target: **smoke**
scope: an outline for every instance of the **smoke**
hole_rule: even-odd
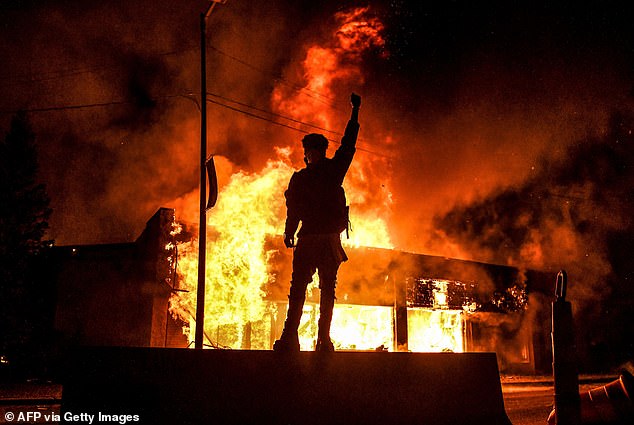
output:
[[[261,4],[233,1],[215,8],[209,21],[208,92],[266,110],[273,110],[341,132],[347,116],[347,97],[352,89],[363,95],[358,161],[364,165],[349,175],[350,184],[366,195],[354,200],[360,212],[387,218],[393,246],[409,251],[462,258],[537,266],[560,262],[542,249],[556,242],[567,258],[586,258],[580,247],[591,237],[577,230],[579,201],[572,201],[569,219],[564,210],[547,221],[528,213],[512,216],[496,211],[500,226],[532,229],[523,235],[498,237],[483,235],[477,230],[460,229],[459,211],[483,205],[483,200],[507,195],[506,202],[526,203],[526,197],[511,195],[540,180],[548,164],[558,164],[581,139],[594,137],[599,146],[608,128],[611,110],[627,108],[631,79],[626,52],[632,41],[623,35],[620,15],[608,9],[568,11],[424,4],[402,1],[358,3],[367,10],[362,35],[378,31],[384,41],[339,63],[331,72],[344,74],[325,91],[305,78],[303,62],[313,46],[334,50],[358,46],[341,31],[333,38],[333,33],[349,10],[334,2],[312,3],[277,1]],[[60,244],[126,241],[138,236],[148,217],[160,206],[175,207],[180,220],[196,222],[199,112],[194,101],[199,86],[198,15],[207,3],[109,1],[95,5],[82,2],[54,2],[32,9],[10,8],[5,15],[3,57],[19,77],[0,81],[7,94],[3,109],[123,102],[101,107],[32,113],[41,148],[42,174],[52,198],[51,236]],[[209,103],[209,153],[216,154],[221,186],[236,171],[258,172],[274,154],[274,146],[298,146],[300,133]],[[326,115],[306,114],[276,99],[284,99],[294,106],[312,99]],[[608,270],[609,259],[599,254],[589,256],[593,268]],[[294,166],[302,166],[297,149],[291,156]],[[579,198],[593,189],[578,185]],[[589,213],[596,201],[580,208]]]
[[[398,184],[394,195],[404,216],[400,221],[408,224],[400,229],[400,245],[409,246],[423,240],[425,251],[446,255],[453,252],[442,252],[449,247],[434,239],[434,228],[430,217],[448,212],[455,204],[469,204],[507,187],[515,187],[532,178],[542,158],[556,159],[565,156],[568,147],[587,134],[599,134],[606,130],[611,108],[619,106],[626,89],[624,84],[616,84],[607,89],[604,85],[590,88],[577,99],[567,93],[574,93],[573,83],[565,80],[554,82],[546,75],[538,82],[524,83],[521,75],[499,75],[490,71],[491,62],[484,64],[477,64],[453,95],[455,104],[449,112],[439,114],[438,109],[416,111],[422,116],[435,116],[435,122],[414,128],[410,127],[394,138],[398,140],[399,162],[394,164]],[[547,93],[553,96],[542,100],[535,94],[525,92],[533,90],[543,96]],[[479,258],[478,253],[466,254],[466,258]],[[412,126],[412,122],[405,122],[398,127]],[[408,203],[417,198],[421,200],[408,207]],[[620,100],[611,104],[610,99]]]
[[[141,231],[146,220],[161,206],[184,206],[179,200],[190,198],[198,186],[199,113],[195,99],[199,84],[199,13],[207,4],[177,4],[173,2],[111,1],[94,5],[83,2],[51,2],[31,11],[28,4],[11,8],[3,19],[3,35],[14,42],[2,46],[12,75],[1,81],[1,91],[8,93],[0,108],[36,110],[29,115],[35,126],[41,148],[41,178],[48,186],[54,211],[50,236],[59,244],[119,242],[134,239]],[[287,43],[281,36],[285,28],[296,26],[276,7],[255,7],[237,2],[231,7],[218,5],[210,19],[208,59],[209,90],[255,106],[268,107],[271,82],[279,73]],[[208,152],[228,158],[227,173],[236,169],[259,170],[270,157],[277,133],[261,123],[221,107],[209,104],[209,133]],[[177,213],[187,221],[195,221],[187,206]],[[64,109],[73,105],[90,105],[79,109]],[[248,64],[240,63],[237,58],[248,58]]]
[[[622,237],[632,234],[631,216],[634,211],[630,193],[634,178],[630,165],[634,159],[633,136],[634,122],[632,114],[614,113],[606,131],[596,136],[589,136],[566,148],[565,154],[557,158],[542,158],[531,177],[519,185],[498,191],[473,203],[456,206],[445,214],[436,216],[435,225],[449,239],[471,252],[476,252],[487,261],[512,264],[517,266],[546,270],[567,269],[570,277],[570,293],[573,300],[578,301],[580,308],[591,308],[596,314],[603,310],[601,301],[607,300],[614,286],[619,287],[631,272],[621,257],[614,254],[623,250]]]

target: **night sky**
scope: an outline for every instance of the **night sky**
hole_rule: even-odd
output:
[[[272,92],[281,85],[306,97],[321,95],[299,90],[304,81],[297,69],[309,46],[328,43],[336,26],[335,13],[369,5],[367,14],[382,23],[383,44],[364,51],[359,64],[363,76],[340,81],[323,105],[337,118],[334,129],[341,131],[347,118],[349,93],[356,90],[364,97],[361,114],[363,156],[382,159],[371,170],[369,189],[386,185],[393,195],[387,220],[396,249],[554,270],[563,265],[597,280],[627,280],[631,274],[620,248],[632,247],[633,129],[634,33],[631,29],[632,13],[614,2],[557,6],[544,2],[493,2],[337,1],[315,2],[280,0],[257,2],[230,0],[214,9],[209,22],[208,91],[224,98],[270,112]],[[1,2],[0,9],[0,128],[5,132],[14,111],[26,110],[37,135],[41,181],[47,185],[53,211],[49,235],[58,245],[133,241],[158,207],[175,207],[180,220],[195,222],[198,180],[198,112],[191,96],[199,91],[199,13],[206,8],[206,1],[32,1]],[[258,172],[273,155],[275,146],[298,146],[301,133],[213,104],[209,105],[209,151],[219,155],[220,186],[236,171]]]

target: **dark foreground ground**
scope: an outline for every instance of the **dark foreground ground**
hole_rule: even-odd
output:
[[[523,377],[519,376],[509,377],[501,377],[504,401],[507,414],[513,425],[544,425],[553,407],[553,383],[551,377]],[[580,392],[585,392],[591,389],[602,386],[616,379],[618,376],[604,375],[581,375],[580,380]]]
[[[0,383],[0,424],[56,424],[60,422],[53,420],[53,415],[60,415],[62,387],[53,383],[31,382],[7,384]],[[501,380],[506,412],[513,425],[544,425],[553,405],[553,389],[551,377],[529,376],[502,376]],[[580,390],[585,391],[605,384],[614,380],[617,376],[600,375],[580,376]]]

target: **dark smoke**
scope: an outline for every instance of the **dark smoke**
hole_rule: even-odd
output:
[[[543,158],[534,175],[521,185],[503,190],[471,204],[455,206],[448,213],[436,217],[433,224],[451,240],[477,255],[485,255],[484,261],[548,270],[567,269],[569,276],[569,292],[575,305],[579,321],[587,325],[589,344],[599,351],[618,350],[614,355],[623,359],[632,354],[632,321],[622,316],[634,294],[631,282],[634,277],[634,263],[630,260],[634,237],[634,115],[630,112],[613,113],[608,130],[603,134],[587,137],[570,146],[561,158]]]
[[[178,207],[179,213],[186,212],[184,196],[198,189],[199,112],[193,99],[199,94],[199,15],[209,2],[135,1],[111,0],[97,4],[76,1],[26,2],[3,4],[0,25],[1,48],[4,66],[0,73],[1,110],[54,108],[46,112],[29,112],[40,144],[42,162],[41,179],[49,186],[54,210],[49,237],[61,244],[118,242],[132,240],[140,233],[147,219],[161,206]],[[262,108],[270,109],[270,91],[286,62],[285,55],[300,38],[289,38],[285,33],[302,27],[302,22],[316,7],[305,10],[288,2],[254,5],[238,1],[216,7],[210,20],[208,35],[208,90]],[[232,166],[257,172],[272,155],[272,149],[280,139],[289,139],[297,133],[283,131],[209,103],[209,153],[223,155],[232,165],[219,171],[230,174]],[[102,106],[68,110],[56,107],[106,104]],[[0,115],[3,125],[12,114]],[[233,58],[248,60],[248,67]]]
[[[563,157],[555,159],[544,157],[532,177],[518,187],[510,187],[471,204],[455,206],[452,210],[434,220],[434,225],[451,239],[474,247],[472,252],[485,253],[484,260],[499,263],[521,264],[536,267],[554,267],[581,254],[585,256],[596,255],[607,257],[608,243],[613,234],[632,231],[630,218],[634,210],[631,188],[634,183],[634,171],[631,167],[634,156],[633,119],[623,114],[614,114],[607,134],[582,140],[567,149]]]

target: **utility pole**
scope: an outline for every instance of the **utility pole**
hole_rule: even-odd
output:
[[[206,218],[207,186],[206,182],[207,140],[207,106],[206,95],[207,91],[206,76],[206,51],[207,21],[212,11],[217,3],[225,4],[227,0],[212,0],[205,12],[200,14],[200,67],[201,79],[200,83],[201,91],[201,127],[200,132],[201,136],[200,145],[200,201],[198,275],[197,294],[195,340],[195,349],[203,349],[204,314],[206,279],[206,239],[207,223]]]

